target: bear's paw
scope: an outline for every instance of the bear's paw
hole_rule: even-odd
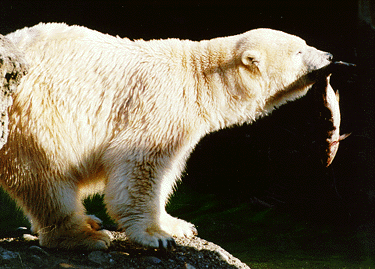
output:
[[[39,230],[39,241],[40,245],[45,247],[52,248],[63,248],[68,249],[83,248],[89,250],[107,250],[111,243],[112,237],[109,231],[105,230],[96,230],[100,228],[100,219],[88,216],[86,222],[79,225],[68,225],[71,227],[68,229],[57,229],[56,227],[52,229],[43,229]]]
[[[168,214],[164,214],[162,218],[161,219],[161,226],[163,230],[172,235],[178,237],[185,237],[189,238],[194,236],[198,234],[197,230],[193,224],[181,219],[173,217],[172,216]]]

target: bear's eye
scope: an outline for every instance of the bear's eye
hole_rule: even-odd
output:
[[[303,53],[303,51],[301,50],[296,53],[298,55],[302,55]]]

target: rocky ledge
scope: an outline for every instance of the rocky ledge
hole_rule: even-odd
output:
[[[184,268],[188,269],[211,268],[231,269],[238,268],[244,269],[249,267],[220,247],[212,243],[197,237],[190,239],[176,239],[177,247],[173,250],[147,249],[133,243],[126,239],[124,233],[116,232],[111,232],[114,238],[113,243],[107,251],[86,251],[76,250],[72,251],[57,249],[50,249],[39,247],[37,237],[27,234],[17,238],[4,238],[0,239],[0,269],[11,268],[78,268],[83,269],[114,268],[118,269],[123,268],[130,268],[134,269],[138,268],[147,269],[157,268],[172,269]]]

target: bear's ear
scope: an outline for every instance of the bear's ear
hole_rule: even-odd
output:
[[[259,67],[259,66],[261,59],[259,51],[253,50],[247,50],[243,52],[241,59],[243,64],[250,67],[255,67],[255,66]]]

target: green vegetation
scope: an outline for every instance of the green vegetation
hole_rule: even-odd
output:
[[[102,220],[105,227],[111,227],[116,225],[114,221],[110,218],[106,212],[106,210],[103,201],[103,195],[95,194],[85,199],[83,202],[88,214],[93,215],[94,215]]]
[[[6,236],[9,232],[13,232],[16,228],[21,227],[31,227],[28,221],[16,204],[0,187],[0,236]]]

